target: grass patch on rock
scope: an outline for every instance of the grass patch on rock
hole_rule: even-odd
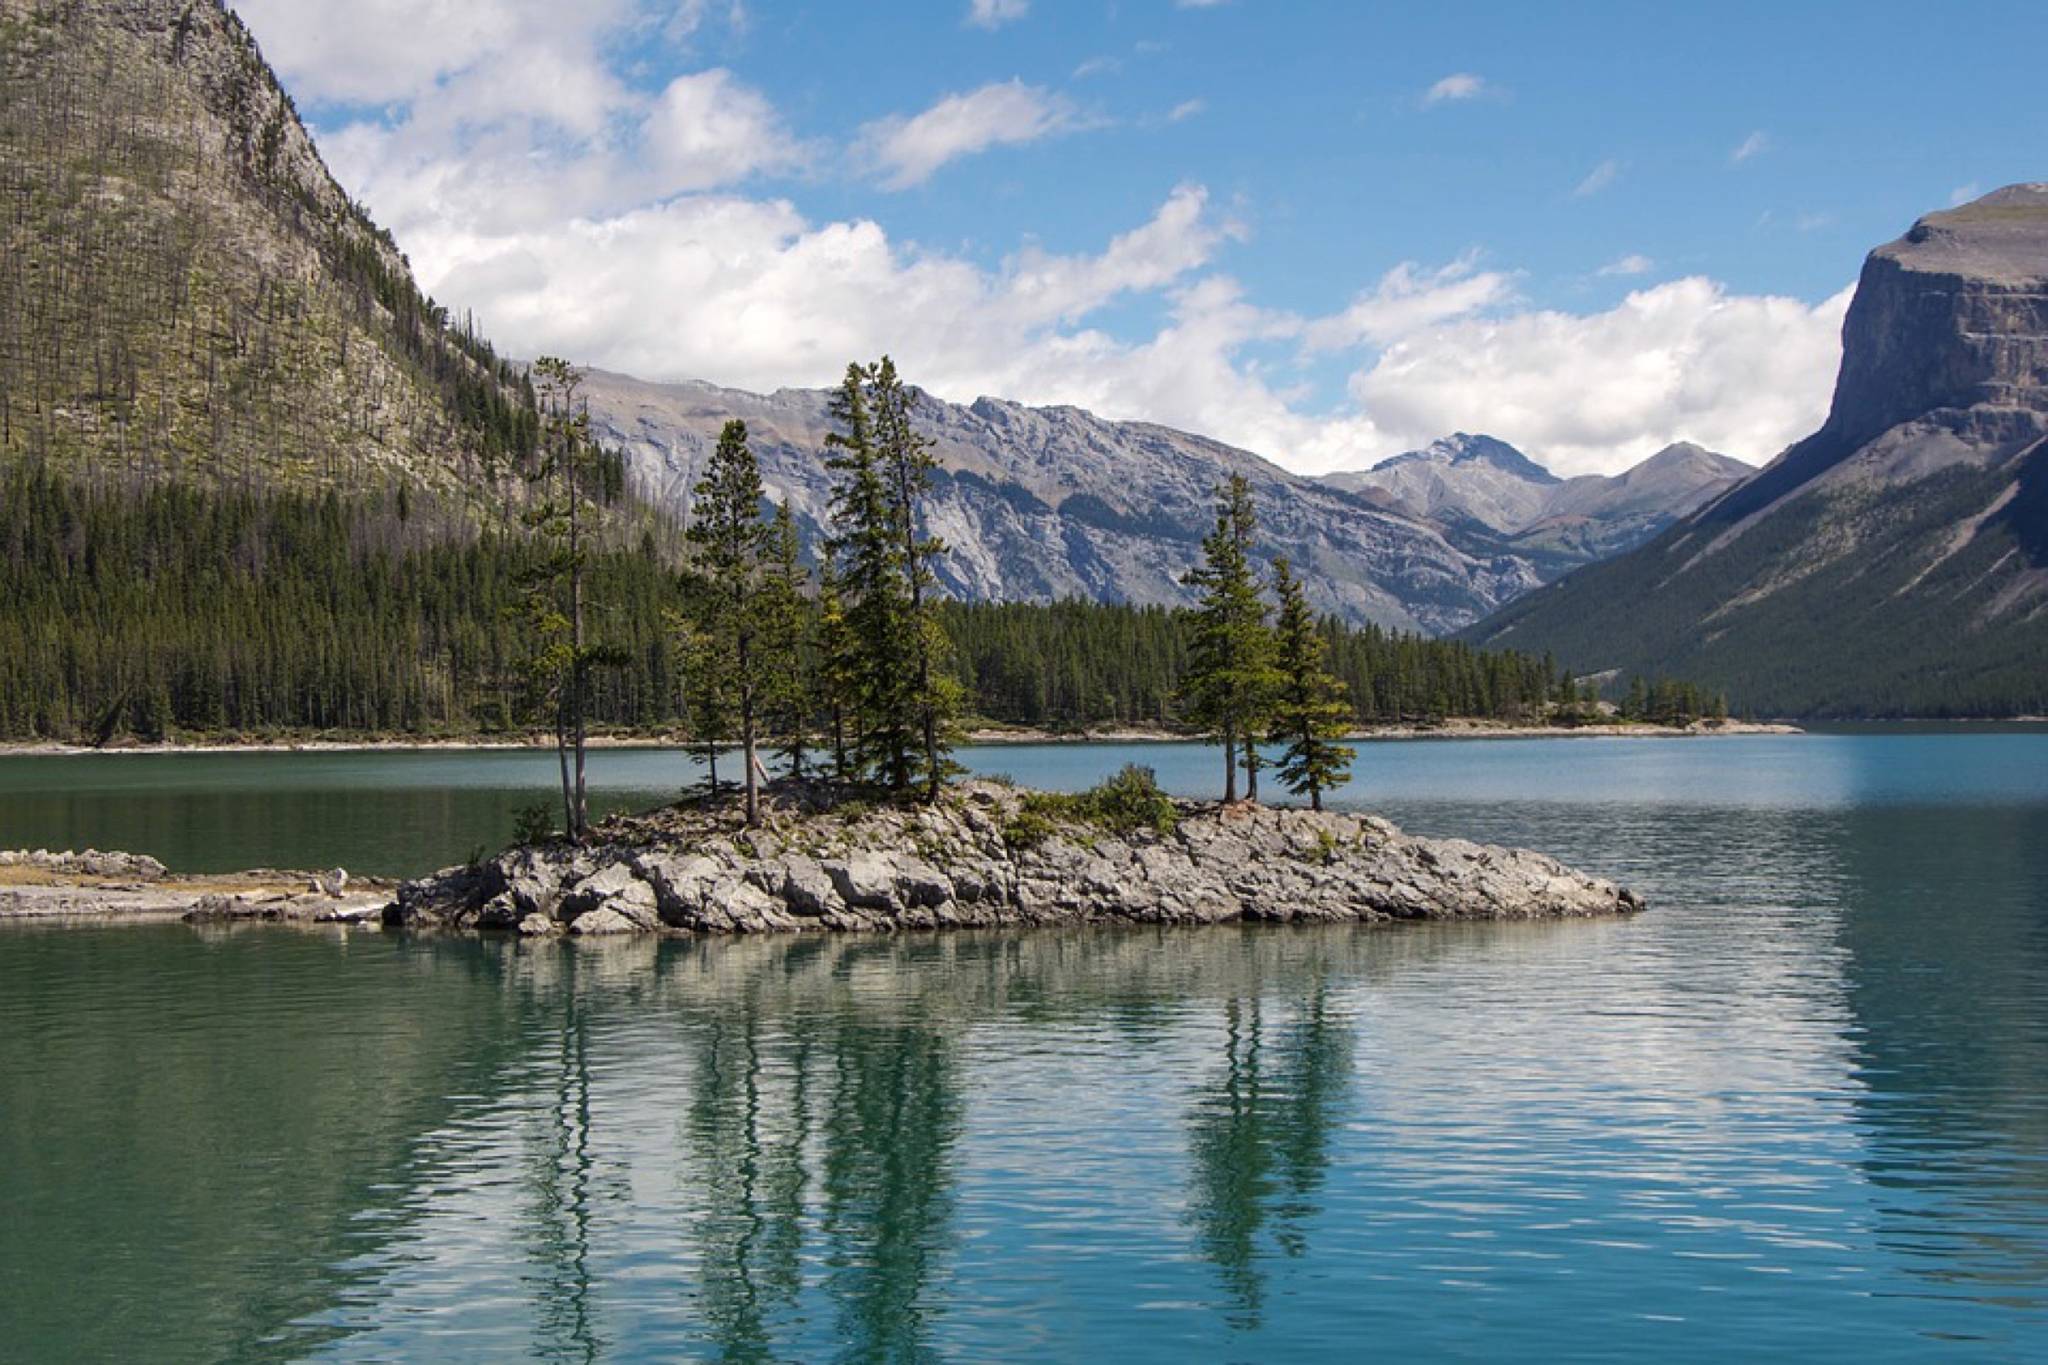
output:
[[[1171,798],[1160,789],[1154,770],[1145,765],[1130,764],[1094,788],[1078,793],[1026,792],[1003,830],[1005,841],[1013,848],[1031,848],[1046,841],[1064,827],[1080,825],[1122,836],[1145,832],[1167,837],[1178,827],[1178,811]]]

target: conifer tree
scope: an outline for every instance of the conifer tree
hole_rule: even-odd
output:
[[[592,668],[621,662],[617,650],[588,642],[585,627],[586,536],[593,503],[603,487],[605,458],[589,439],[589,416],[579,397],[582,373],[560,357],[544,357],[534,364],[543,431],[537,459],[528,475],[538,494],[524,516],[542,548],[536,566],[523,578],[523,612],[529,631],[524,669],[530,694],[553,719],[568,837],[579,842],[587,836],[586,747],[588,690]]]
[[[1277,703],[1277,738],[1289,744],[1278,766],[1281,782],[1296,796],[1307,793],[1312,810],[1322,810],[1322,791],[1347,781],[1354,752],[1339,742],[1354,720],[1343,683],[1324,668],[1327,646],[1305,597],[1304,588],[1284,556],[1274,559],[1274,584],[1279,607],[1276,629],[1276,662],[1281,681]]]
[[[1272,661],[1272,639],[1248,554],[1255,518],[1249,485],[1242,476],[1233,476],[1220,490],[1216,529],[1203,541],[1203,563],[1187,575],[1188,584],[1200,590],[1183,689],[1190,720],[1223,745],[1226,770],[1224,800],[1236,801],[1240,743],[1249,747],[1261,726],[1276,679]]]
[[[843,564],[841,587],[853,650],[853,671],[860,727],[851,765],[856,773],[898,792],[908,789],[914,774],[912,750],[916,742],[914,658],[909,643],[913,624],[903,560],[904,534],[898,523],[897,506],[878,447],[865,367],[851,363],[829,406],[836,427],[825,440],[837,453],[826,463],[840,477],[833,491],[833,508],[837,533],[832,543]]]
[[[691,605],[685,609],[670,613],[670,623],[680,655],[684,708],[691,738],[705,767],[707,793],[715,800],[721,788],[717,764],[719,750],[730,740],[733,727],[733,710],[730,687],[735,670],[729,656],[730,642],[698,625],[711,614],[702,604],[705,586],[693,574],[684,594]]]
[[[848,726],[858,721],[860,672],[857,645],[844,609],[835,557],[829,541],[821,557],[817,613],[818,699],[830,733],[835,780],[844,783],[852,777]]]
[[[868,370],[877,452],[890,485],[894,528],[900,539],[899,561],[907,600],[906,638],[900,643],[908,652],[914,683],[909,699],[920,744],[917,777],[924,783],[926,800],[936,800],[944,782],[962,770],[950,758],[960,706],[961,689],[943,667],[948,647],[944,630],[937,616],[936,577],[932,567],[946,549],[941,539],[920,534],[919,502],[929,491],[931,473],[936,467],[929,440],[914,428],[912,395],[902,383],[891,359],[886,355]]]
[[[810,615],[806,599],[810,578],[801,561],[798,531],[788,500],[778,502],[768,535],[770,550],[760,598],[762,656],[767,662],[764,699],[766,711],[790,777],[801,778],[805,775],[816,662],[810,634]]]
[[[759,778],[758,735],[763,699],[763,662],[758,648],[763,632],[764,591],[771,531],[759,513],[764,491],[743,421],[727,421],[703,476],[695,487],[691,523],[686,534],[701,590],[700,633],[710,638],[703,665],[715,672],[707,684],[727,700],[735,712],[740,737],[745,819],[750,828],[759,822]],[[770,666],[783,669],[788,663],[777,658]]]

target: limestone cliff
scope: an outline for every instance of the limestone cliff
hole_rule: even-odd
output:
[[[1556,653],[1570,668],[1674,672],[1729,690],[1737,705],[1780,715],[1998,715],[2048,710],[2048,236],[2048,184],[2020,184],[1920,220],[1901,238],[1870,253],[1844,327],[1843,363],[1828,421],[1766,468],[1635,553],[1581,572],[1505,610],[1469,633],[1480,642]]]

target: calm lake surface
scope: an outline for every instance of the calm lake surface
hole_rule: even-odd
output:
[[[1451,742],[1366,745],[1351,793],[1414,829],[1531,844],[1643,889],[1654,909],[1634,923],[1100,932],[537,945],[271,928],[0,929],[0,1359],[1289,1359],[1336,1356],[2048,1358],[2048,732],[1982,729],[1697,740]],[[193,871],[266,863],[411,873],[505,841],[515,809],[548,795],[545,755],[373,754],[0,758],[0,845],[130,847]],[[1189,793],[1211,786],[1217,753],[1190,745],[977,750],[974,765],[1039,785],[1082,786],[1134,757]],[[622,750],[593,758],[606,803],[662,800],[691,775],[679,754]]]

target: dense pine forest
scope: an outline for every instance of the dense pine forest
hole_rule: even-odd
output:
[[[328,731],[415,735],[498,732],[521,724],[522,588],[542,552],[520,526],[490,530],[423,493],[398,491],[353,498],[331,492],[245,491],[170,482],[95,486],[29,461],[0,470],[0,738],[73,740]],[[977,605],[943,602],[939,610],[971,717],[1056,728],[1132,724],[1177,727],[1194,621],[1187,611],[1081,603]],[[618,520],[590,557],[591,632],[617,651],[618,663],[592,671],[590,719],[602,727],[688,731],[684,659],[671,622],[682,601],[681,534],[658,524]],[[1559,674],[1543,660],[1325,620],[1316,626],[1361,722],[1422,721],[1451,716],[1528,719],[1561,694]],[[1705,712],[1710,701],[1666,688],[1665,720]]]

